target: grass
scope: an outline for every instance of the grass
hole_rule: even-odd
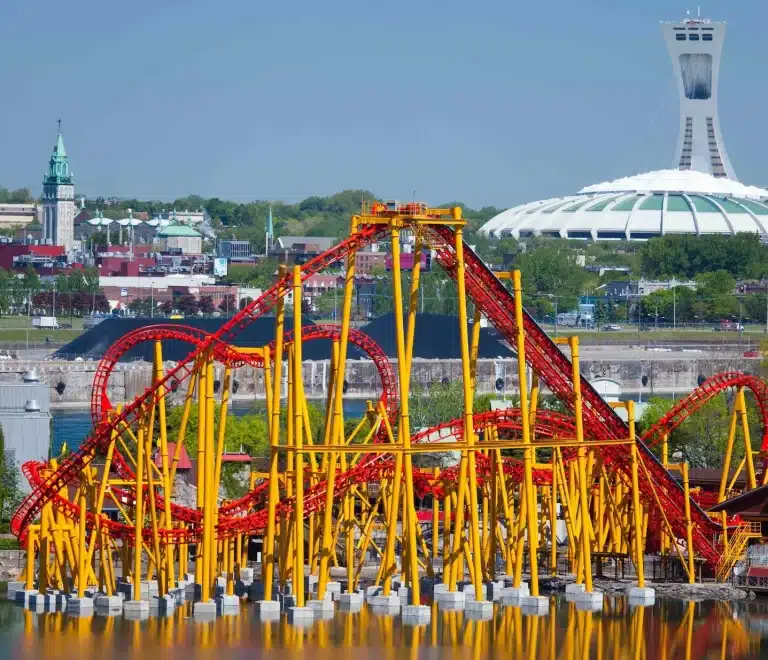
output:
[[[0,550],[15,550],[20,549],[18,539],[14,538],[0,538]]]
[[[56,330],[45,328],[33,328],[30,317],[18,315],[0,316],[0,345],[4,342],[44,343],[48,337],[54,342],[63,343],[71,341],[83,332],[83,318],[63,316],[57,316],[59,324],[70,324],[73,328]]]

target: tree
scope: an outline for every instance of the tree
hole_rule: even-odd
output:
[[[211,315],[215,309],[213,299],[211,295],[201,296],[199,303],[199,311],[206,315]]]
[[[170,300],[166,300],[159,304],[159,309],[161,313],[165,316],[170,316],[173,312],[173,304]]]
[[[4,521],[9,519],[12,512],[16,510],[20,504],[23,497],[23,493],[20,487],[20,471],[14,461],[10,460],[5,448],[4,430],[0,426],[0,520]]]
[[[237,305],[236,298],[234,294],[226,294],[220,303],[218,307],[220,311],[226,315],[232,315],[237,309]]]
[[[186,316],[191,316],[196,315],[199,310],[199,302],[193,295],[184,295],[179,298],[176,307],[180,313]]]

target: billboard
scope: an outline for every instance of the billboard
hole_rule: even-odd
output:
[[[227,259],[225,258],[218,257],[213,259],[213,275],[217,277],[222,277],[227,275]]]
[[[414,261],[414,253],[401,253],[401,270],[407,271],[412,270]],[[421,254],[421,267],[422,271],[427,271],[431,270],[431,250],[424,250]],[[392,271],[392,256],[390,252],[386,257],[386,271]]]

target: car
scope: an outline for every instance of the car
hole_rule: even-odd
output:
[[[620,325],[614,324],[608,324],[604,326],[603,326],[602,330],[605,331],[609,332],[614,331],[621,331],[622,329]]]

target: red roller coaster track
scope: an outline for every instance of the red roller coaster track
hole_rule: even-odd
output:
[[[41,474],[41,464],[26,464],[22,467],[33,488],[12,519],[11,530],[21,536],[46,503],[54,499],[56,507],[75,518],[79,507],[56,495],[65,485],[73,481],[97,453],[103,453],[112,441],[113,431],[136,421],[144,409],[172,386],[177,387],[193,372],[197,358],[208,351],[227,365],[260,364],[260,357],[239,352],[229,344],[234,336],[255,318],[267,312],[292,284],[290,275],[285,275],[259,298],[224,324],[216,333],[210,334],[182,326],[151,326],[127,335],[109,349],[96,374],[92,398],[93,434],[51,474]],[[121,355],[140,342],[156,339],[178,339],[193,343],[192,352],[164,375],[163,379],[126,406],[120,414],[106,414],[112,407],[107,394],[108,378]],[[513,296],[468,246],[464,245],[466,286],[469,296],[502,335],[514,346],[516,329]],[[572,408],[574,396],[569,359],[526,312],[523,319],[527,362],[556,397]],[[648,474],[641,472],[641,492],[655,509],[654,490],[679,536],[684,537],[683,490],[642,441],[637,442]],[[768,397],[763,382],[743,374],[729,374],[709,380],[682,403],[643,438],[652,443],[719,391],[735,385],[749,387],[756,395],[765,423]],[[619,439],[628,437],[627,426],[582,376],[583,414],[587,440]],[[266,511],[262,510],[242,516],[263,500],[263,485],[241,499],[222,508],[218,535],[225,536],[238,532],[254,533],[264,527]],[[382,237],[387,231],[382,225],[368,226],[301,267],[302,281]],[[372,356],[382,378],[383,399],[388,415],[394,420],[397,403],[397,381],[388,360],[371,338],[350,333],[350,339]],[[338,497],[354,484],[379,478],[393,469],[390,458],[381,454],[365,458],[353,469],[336,477],[335,493]],[[437,260],[452,277],[456,278],[455,235],[451,227],[435,224],[424,229],[437,254]],[[714,564],[720,555],[710,539],[720,528],[692,501],[692,513],[695,523],[694,547],[698,554]],[[172,511],[191,526],[186,530],[176,529],[163,532],[166,542],[193,541],[198,533],[199,513],[177,506]],[[571,420],[553,413],[537,419],[536,433],[542,437],[574,434]],[[626,446],[601,447],[602,459],[627,476],[629,472],[629,452]],[[475,418],[478,432],[490,424],[515,430],[514,412],[504,415],[503,411]],[[305,494],[305,514],[320,510],[324,505],[325,483],[318,483]],[[303,339],[339,337],[336,326],[310,326],[302,331]],[[132,538],[133,528],[119,523],[101,521],[112,535],[126,539]],[[452,435],[461,431],[460,419],[414,436],[416,443],[447,427]],[[279,511],[291,511],[292,500],[281,501]],[[131,472],[123,457],[116,462],[121,471]],[[515,461],[508,461],[505,470],[516,471]],[[89,526],[97,523],[90,515]]]

